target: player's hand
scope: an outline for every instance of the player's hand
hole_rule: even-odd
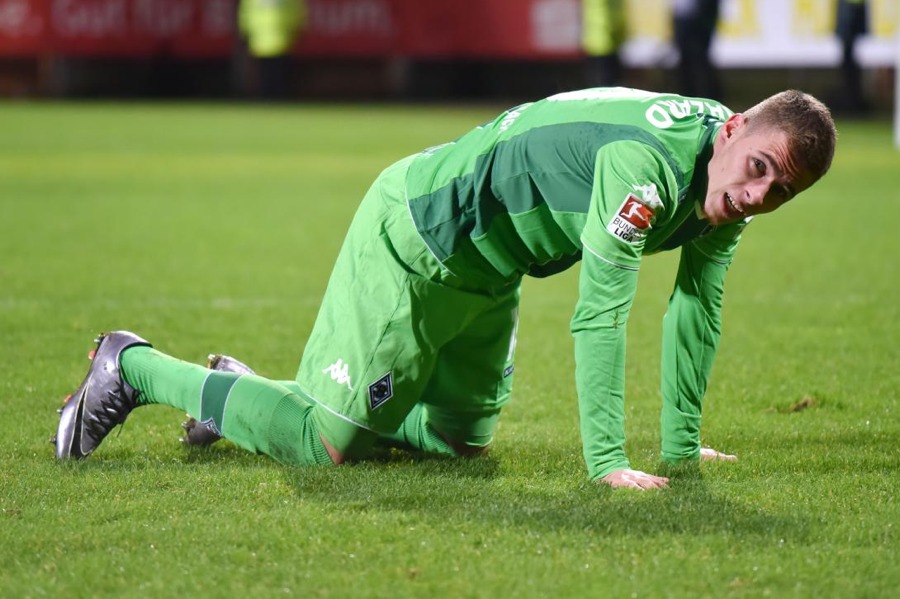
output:
[[[722,453],[712,448],[702,447],[700,451],[700,457],[702,461],[737,461],[737,456],[735,455]]]
[[[601,482],[609,485],[614,488],[633,488],[643,490],[657,488],[667,488],[669,479],[665,477],[661,477],[630,469],[623,469],[614,471],[601,478]]]

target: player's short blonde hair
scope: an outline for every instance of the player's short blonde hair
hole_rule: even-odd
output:
[[[799,165],[819,179],[829,170],[834,154],[837,134],[834,122],[829,109],[820,101],[811,95],[797,90],[788,90],[769,97],[744,112],[749,128],[755,130],[761,127],[784,131],[788,137],[788,149]]]

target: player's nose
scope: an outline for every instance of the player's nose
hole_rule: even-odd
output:
[[[767,179],[758,179],[749,183],[745,189],[745,201],[748,206],[758,206],[762,205],[771,188],[771,182]]]

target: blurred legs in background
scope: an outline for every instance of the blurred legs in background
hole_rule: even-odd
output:
[[[674,41],[679,52],[678,73],[679,92],[687,96],[720,99],[722,94],[717,71],[710,59],[710,49],[719,16],[719,0],[673,0],[673,25]]]

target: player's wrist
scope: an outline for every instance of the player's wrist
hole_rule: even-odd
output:
[[[673,442],[673,439],[664,440],[661,447],[661,454],[660,459],[664,462],[675,465],[686,462],[699,461],[701,456],[700,455],[701,445],[698,438],[695,440],[689,439],[685,439],[680,442]]]
[[[590,477],[593,482],[598,482],[608,475],[616,471],[630,469],[630,463],[626,460],[620,460],[622,461],[617,461],[611,464],[600,466],[590,469]]]

